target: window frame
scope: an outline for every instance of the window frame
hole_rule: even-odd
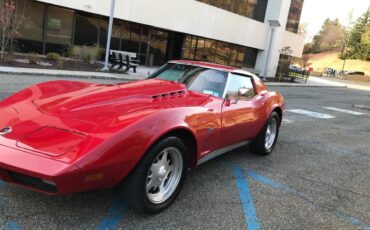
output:
[[[257,94],[256,88],[253,76],[248,74],[238,73],[233,72],[229,72],[227,78],[226,84],[224,90],[223,97],[226,101],[227,100],[226,95],[227,97],[227,89],[230,83],[230,78],[231,80],[232,75],[235,75],[243,77],[249,78],[252,84],[253,89],[254,93],[254,95],[253,97],[249,99],[240,98],[237,100],[245,101],[249,101],[253,100],[253,99]]]

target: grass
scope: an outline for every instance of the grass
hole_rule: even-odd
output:
[[[316,72],[322,72],[325,67],[336,69],[339,72],[342,68],[343,62],[344,61],[338,58],[339,54],[338,52],[331,52],[329,53],[324,53],[314,54],[310,55],[309,63],[312,63],[311,67],[312,66]],[[368,76],[370,76],[370,61],[352,60],[346,60],[345,70],[352,71],[363,71]]]

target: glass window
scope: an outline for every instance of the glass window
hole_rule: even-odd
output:
[[[189,73],[189,76],[185,82],[185,85],[186,83],[188,89],[191,90],[202,93],[211,95],[217,97],[222,97],[223,95],[227,77],[227,72],[224,72],[216,70],[210,69],[200,68],[196,68]]]
[[[151,35],[150,50],[150,54],[154,56],[150,57],[153,58],[153,64],[158,66],[164,63],[166,58],[167,41],[168,33],[166,32],[161,31],[153,29],[151,29]]]
[[[268,0],[257,0],[257,2],[254,11],[254,16],[253,18],[258,21],[263,22],[264,22],[265,18],[266,11],[267,7]]]
[[[249,68],[253,68],[255,67],[257,58],[258,50],[253,48],[246,47],[245,50],[244,61],[243,66]]]
[[[169,63],[160,68],[160,69],[148,78],[154,78],[184,83],[187,87],[190,90],[211,95],[218,97],[222,97],[226,83],[228,73],[222,71],[193,66],[173,63]]]
[[[286,26],[286,30],[295,33],[299,32],[298,31],[300,20],[304,0],[292,0],[291,3]]]
[[[73,19],[74,11],[61,8],[57,7],[49,6],[48,9],[47,19],[46,26],[46,42],[54,43],[59,44],[67,44],[65,45],[71,44],[72,37]]]
[[[230,50],[227,45],[227,43],[222,42],[218,42],[217,49],[215,57],[215,63],[223,65],[225,65],[227,62]]]
[[[209,62],[214,62],[215,58],[215,57],[217,42],[213,40],[207,39],[205,41],[204,56],[205,60]]]
[[[234,45],[229,45],[230,52],[229,53],[229,59],[227,65],[234,66],[236,66],[236,61],[238,50],[238,46]]]
[[[192,36],[192,40],[191,44],[190,53],[189,59],[193,59],[192,60],[195,58],[195,54],[197,43],[197,38],[196,36]]]
[[[127,51],[137,53],[139,53],[140,44],[141,26],[137,24],[131,24],[131,34],[130,41]]]
[[[204,3],[209,4],[214,6],[231,12],[257,20],[263,22],[264,20],[267,7],[267,1],[269,0],[197,0]]]
[[[190,56],[191,42],[192,37],[190,35],[186,35],[184,41],[183,49],[182,58],[185,59],[189,59]]]
[[[118,50],[119,50],[120,43],[121,31],[120,22],[116,21],[115,20],[112,29],[111,48],[111,49]],[[105,48],[107,44],[107,40],[108,28],[109,24],[108,20],[101,20],[100,27],[100,34],[99,43],[102,48]]]
[[[77,45],[89,45],[87,46],[96,45],[98,42],[98,34],[100,25],[99,20],[100,19],[78,15],[76,17],[75,33],[75,37],[74,42]]]
[[[44,16],[44,12],[45,8],[44,5],[32,2],[33,3],[29,4],[25,13],[25,19],[23,23],[21,25],[19,29],[19,34],[18,38],[27,39],[27,40],[42,41],[43,39],[43,32]]]
[[[129,47],[130,35],[131,34],[130,23],[128,22],[122,22],[122,29],[121,46],[121,50],[126,51],[128,51]]]
[[[246,15],[246,11],[248,2],[248,0],[238,0],[235,5],[236,5],[235,8],[235,13],[237,13],[237,14],[245,16]]]
[[[247,7],[246,15],[244,15],[250,18],[254,18],[254,13],[257,2],[257,0],[248,0]]]
[[[247,76],[234,74],[230,74],[226,88],[226,94],[225,98],[233,100],[236,99],[240,100],[241,99],[248,100],[254,97],[255,93],[253,85],[252,80],[251,78]]]
[[[198,37],[197,42],[196,50],[195,55],[195,60],[202,61],[204,61],[206,59],[204,55],[204,51],[205,39],[203,38]]]
[[[240,68],[242,67],[244,59],[245,51],[244,47],[239,47],[237,56],[236,61],[236,66]]]
[[[29,40],[18,39],[14,41],[15,43],[15,47],[16,51],[24,53],[28,53],[33,52],[41,54],[43,53],[43,44],[42,42]]]

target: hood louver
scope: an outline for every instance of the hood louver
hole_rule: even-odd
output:
[[[180,90],[182,91],[177,91],[169,93],[159,94],[161,95],[156,95],[152,96],[152,99],[155,100],[162,100],[172,98],[184,96],[186,93],[186,91],[184,90]]]

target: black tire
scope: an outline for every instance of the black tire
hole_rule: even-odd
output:
[[[266,123],[255,140],[251,143],[251,150],[255,153],[257,154],[266,156],[272,153],[277,141],[281,122],[280,119],[281,119],[278,113],[274,111],[270,116]],[[268,148],[266,148],[265,143],[267,129],[272,120],[275,119],[277,126],[276,135],[272,145]]]
[[[125,198],[129,206],[139,212],[151,214],[159,213],[165,209],[175,200],[182,188],[186,178],[188,161],[187,150],[182,140],[176,137],[166,137],[155,144],[145,155],[130,175],[123,184],[123,189]],[[155,203],[150,200],[146,190],[147,177],[151,167],[156,159],[158,159],[163,151],[169,148],[176,148],[181,154],[183,164],[182,165],[181,176],[176,188],[170,196],[164,201],[160,203]]]

